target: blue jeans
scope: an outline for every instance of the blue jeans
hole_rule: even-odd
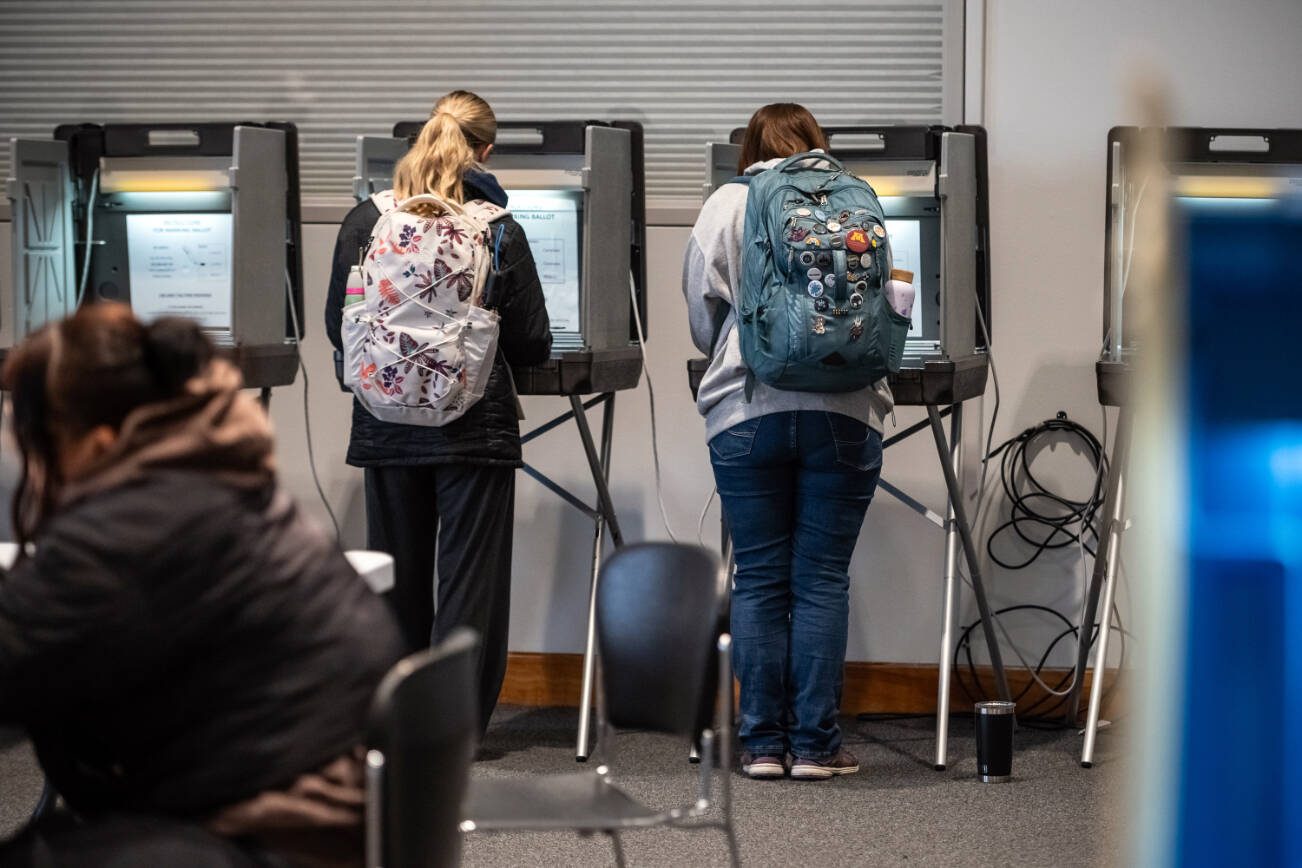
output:
[[[752,755],[782,755],[789,751],[800,758],[825,759],[840,751],[841,735],[837,720],[842,688],[849,615],[849,563],[881,471],[882,436],[851,417],[818,411],[778,412],[742,422],[710,439],[709,445],[716,483],[732,537],[736,567],[731,606],[734,669],[740,682],[740,742]]]

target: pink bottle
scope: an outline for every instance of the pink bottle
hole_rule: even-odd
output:
[[[357,266],[351,266],[345,288],[344,307],[365,301],[364,278],[361,268]]]

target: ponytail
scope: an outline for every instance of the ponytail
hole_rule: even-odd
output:
[[[215,353],[215,347],[194,320],[177,317],[163,317],[145,327],[142,339],[142,360],[158,387],[161,399],[174,397],[183,391],[187,382],[201,372],[211,361]]]
[[[398,201],[428,192],[457,203],[464,201],[463,179],[467,171],[477,168],[476,150],[495,142],[496,120],[489,103],[469,91],[452,91],[437,102],[431,117],[422,128],[409,152],[401,159],[395,168],[393,179],[394,194]]]

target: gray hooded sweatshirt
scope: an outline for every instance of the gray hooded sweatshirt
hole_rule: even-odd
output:
[[[693,343],[711,359],[698,393],[697,407],[706,420],[707,440],[745,420],[774,413],[803,410],[832,412],[858,419],[881,434],[884,420],[894,403],[886,378],[862,390],[842,393],[820,393],[779,390],[755,380],[751,400],[745,398],[746,367],[741,354],[734,299],[738,298],[742,271],[741,254],[748,187],[741,184],[724,184],[706,200],[695,223],[684,259],[683,286]],[[752,176],[781,162],[776,159],[751,165],[745,173]]]

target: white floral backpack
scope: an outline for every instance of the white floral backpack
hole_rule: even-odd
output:
[[[381,212],[361,264],[364,283],[364,301],[344,306],[342,329],[345,381],[369,412],[382,421],[440,427],[460,417],[483,395],[496,353],[499,334],[499,314],[482,306],[492,255],[490,244],[491,224],[509,212],[479,199],[459,205],[428,193],[397,202],[391,189],[371,197]],[[438,216],[428,217],[406,210],[419,202],[433,205]]]

